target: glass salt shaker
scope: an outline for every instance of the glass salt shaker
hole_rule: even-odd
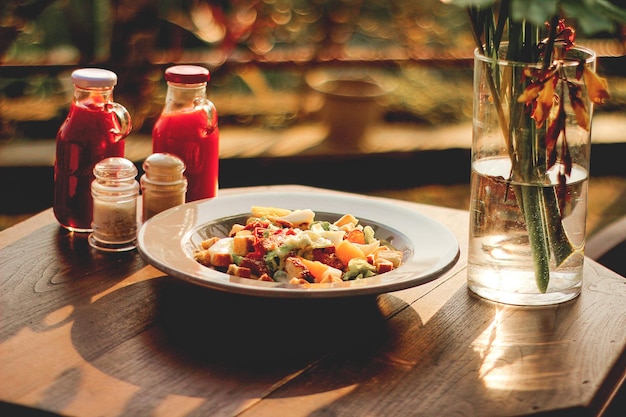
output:
[[[138,173],[137,169],[133,163],[127,159],[120,157],[111,157],[98,162],[93,171],[95,178],[91,185],[91,191],[93,199],[93,218],[92,227],[93,231],[89,236],[89,242],[94,248],[105,251],[116,252],[132,250],[136,247],[137,223],[137,199],[139,192],[139,184],[135,179]]]
[[[142,219],[144,222],[160,212],[165,210],[185,203],[185,196],[187,189],[187,180],[183,174],[185,170],[185,165],[183,161],[175,155],[167,153],[155,153],[146,158],[143,164],[143,168],[145,172],[140,179],[143,202]]]

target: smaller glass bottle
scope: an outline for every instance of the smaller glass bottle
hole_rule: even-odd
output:
[[[174,155],[166,153],[156,153],[147,157],[143,164],[144,174],[140,179],[143,202],[142,219],[144,222],[162,211],[185,203],[185,196],[187,189],[187,180],[183,174],[185,170],[185,165],[183,161]]]
[[[210,74],[206,68],[193,65],[176,65],[166,69],[165,76],[167,83],[167,91],[164,108],[152,131],[153,153],[170,153],[179,157],[186,165],[186,177],[188,181],[187,201],[216,197],[218,191],[219,157],[219,135],[217,110],[212,102],[205,97]]]
[[[93,171],[95,178],[91,185],[91,191],[93,199],[93,213],[92,232],[89,237],[89,242],[94,248],[105,251],[117,252],[131,250],[136,247],[137,224],[137,197],[139,193],[139,184],[135,179],[138,172],[134,164],[127,159],[119,157],[111,157],[98,162]]]

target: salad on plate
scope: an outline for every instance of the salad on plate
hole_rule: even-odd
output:
[[[316,213],[309,209],[292,210],[274,207],[253,206],[245,224],[235,223],[226,237],[212,236],[202,241],[199,248],[194,254],[194,259],[203,265],[237,277],[307,286],[318,283],[337,283],[371,277],[397,268],[402,264],[403,252],[393,248],[390,243],[376,237],[374,229],[368,225],[363,225],[352,214],[345,214],[333,221],[315,220]]]

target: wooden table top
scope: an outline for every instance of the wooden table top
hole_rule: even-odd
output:
[[[458,263],[440,278],[423,285],[383,295],[342,299],[268,299],[217,292],[171,278],[149,265],[134,251],[123,254],[103,254],[91,248],[83,235],[67,233],[58,226],[50,209],[0,233],[0,415],[16,415],[28,411],[37,415],[112,416],[438,416],[602,415],[626,376],[626,279],[588,259],[585,263],[583,292],[575,301],[545,308],[521,308],[490,303],[472,295],[466,288],[467,212],[406,202],[393,201],[441,222],[455,234],[462,250]],[[222,195],[254,191],[286,189],[324,193],[331,191],[295,186],[221,190]]]

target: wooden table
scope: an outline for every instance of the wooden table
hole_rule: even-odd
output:
[[[547,308],[531,309],[492,304],[473,296],[466,288],[467,212],[397,201],[442,223],[455,233],[462,249],[459,262],[443,276],[424,285],[375,297],[339,299],[270,299],[220,293],[171,278],[145,263],[136,251],[115,255],[99,253],[90,247],[83,236],[63,232],[49,210],[0,233],[0,415],[147,416],[432,416],[603,415],[624,380],[626,359],[626,279],[586,259],[583,294],[573,302]],[[267,190],[268,188],[221,190],[222,194]],[[284,185],[278,188],[319,192],[323,190]]]

